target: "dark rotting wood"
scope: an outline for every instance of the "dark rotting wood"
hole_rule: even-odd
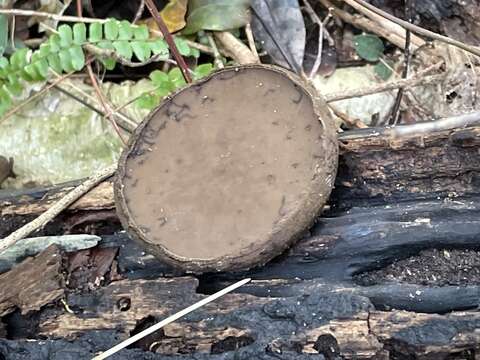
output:
[[[31,312],[38,311],[44,306],[56,301],[63,297],[65,290],[65,284],[63,274],[62,253],[56,245],[52,245],[35,257],[28,258],[8,272],[0,275],[0,317],[10,314],[14,311],[18,310],[23,314],[27,314]]]

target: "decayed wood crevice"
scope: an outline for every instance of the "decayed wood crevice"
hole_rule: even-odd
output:
[[[334,194],[334,204],[343,208],[353,205],[368,204],[378,199],[385,203],[401,200],[410,200],[440,197],[453,197],[477,194],[480,181],[480,155],[478,148],[480,141],[480,128],[465,128],[407,137],[395,138],[385,135],[373,135],[365,137],[340,138],[342,156]]]

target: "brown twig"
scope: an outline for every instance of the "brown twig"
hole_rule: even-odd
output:
[[[117,165],[115,164],[104,169],[95,174],[70,192],[65,196],[49,207],[49,209],[33,220],[15,231],[0,241],[0,252],[2,252],[22,239],[28,236],[35,231],[41,228],[63,211],[65,209],[93,188],[102,181],[112,176],[116,172]]]
[[[145,0],[140,0],[140,4],[134,17],[132,21],[133,24],[135,24],[141,17],[144,11],[145,5]]]
[[[403,87],[407,88],[426,85],[443,81],[445,78],[445,74],[437,74],[424,77],[416,77],[408,79],[402,79],[373,86],[360,89],[349,90],[340,92],[330,93],[324,94],[324,98],[325,98],[327,102],[332,102],[339,101],[351,98],[364,96],[396,89]]]
[[[41,18],[45,18],[57,21],[70,22],[98,23],[104,23],[108,21],[105,19],[89,18],[85,17],[69,16],[59,15],[51,13],[28,10],[14,9],[0,9],[0,14],[3,14],[17,16],[25,16],[29,17],[33,16]]]
[[[352,119],[345,113],[341,111],[335,106],[331,104],[329,104],[330,109],[332,110],[334,114],[342,120],[345,124],[347,126],[351,129],[367,128],[368,126],[359,119],[358,118]]]
[[[476,46],[470,45],[464,43],[439,34],[429,30],[420,27],[398,18],[370,4],[363,0],[349,0],[357,3],[376,14],[381,16],[404,28],[409,30],[414,33],[455,46],[462,49],[475,55],[480,56],[480,48]]]
[[[175,59],[176,60],[185,80],[187,83],[191,83],[192,79],[189,73],[187,64],[178,50],[172,36],[169,31],[153,1],[154,0],[145,0],[145,3],[152,16],[157,24],[165,39]]]
[[[53,82],[47,85],[39,91],[14,107],[14,108],[10,109],[0,120],[0,123],[6,120],[12,116],[22,108],[26,105],[46,92],[50,89],[64,80],[73,74],[75,72],[70,72],[70,73],[63,75]]]
[[[96,92],[100,102],[105,110],[105,116],[111,123],[124,145],[126,145],[126,141],[123,137],[114,117],[112,112],[102,91],[99,86],[90,64],[87,64],[87,71],[95,91]]]
[[[76,7],[77,15],[78,17],[82,17],[82,0],[76,0]]]
[[[219,45],[239,64],[243,64],[258,63],[258,59],[252,52],[247,45],[246,45],[232,34],[229,32],[218,31],[220,32],[214,32],[215,39],[217,40]]]
[[[208,33],[207,36],[209,43],[214,52],[214,63],[216,68],[220,69],[224,68],[224,65],[219,52],[216,44],[211,33]]]
[[[71,98],[101,116],[106,118],[106,113],[93,105],[82,99],[78,96],[58,85],[56,85],[55,88],[56,89],[65,95]],[[125,131],[129,133],[133,133],[138,124],[136,123],[125,115],[118,111],[122,109],[116,109],[112,112],[117,115],[117,120],[118,126],[122,128]]]
[[[400,115],[400,107],[404,92],[404,88],[402,86],[398,91],[391,113],[390,119],[390,124],[395,125],[398,123]],[[404,52],[405,62],[404,67],[402,73],[402,78],[407,79],[408,75],[411,57],[410,47],[411,37],[411,31],[407,29],[406,34],[406,38]],[[405,16],[410,23],[413,21],[414,0],[405,0]]]
[[[383,23],[378,21],[378,16],[374,21],[364,16],[358,15],[354,15],[333,5],[329,0],[319,0],[334,16],[363,30],[374,33],[386,39],[393,44],[401,48],[405,48],[405,37],[404,35],[405,31],[399,26],[390,21],[384,20]],[[425,45],[425,41],[418,37],[412,37],[412,48],[415,50],[421,46]],[[357,5],[353,0],[344,0],[345,2]],[[395,27],[391,26],[395,25]]]
[[[260,64],[260,60],[258,52],[256,48],[253,32],[250,23],[247,23],[245,27],[245,31],[248,43],[251,51],[254,56],[256,57],[258,63],[259,62]]]

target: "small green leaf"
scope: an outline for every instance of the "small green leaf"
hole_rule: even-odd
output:
[[[194,79],[197,80],[206,76],[212,72],[213,70],[213,65],[209,63],[198,65],[194,71]]]
[[[89,26],[89,42],[95,43],[100,41],[102,38],[102,24],[100,23],[91,23]]]
[[[69,49],[72,61],[72,67],[77,71],[81,70],[85,65],[85,56],[83,50],[81,46],[77,45]]]
[[[383,80],[388,80],[392,74],[393,72],[391,68],[392,67],[387,66],[383,61],[379,61],[374,67],[374,72]]]
[[[8,59],[4,57],[0,57],[0,77],[5,77],[8,71],[9,65]]]
[[[63,48],[67,48],[71,46],[73,39],[72,28],[68,25],[64,24],[58,27],[58,33],[60,37],[60,46]]]
[[[73,35],[74,43],[78,45],[81,45],[86,42],[86,25],[83,23],[75,23],[73,27]]]
[[[0,56],[2,56],[6,49],[8,44],[8,19],[6,15],[2,14],[0,16]]]
[[[163,83],[171,81],[170,80],[169,76],[165,72],[158,70],[154,70],[154,71],[150,73],[149,77],[152,81],[155,86],[158,87],[162,85]]]
[[[59,55],[56,53],[51,53],[47,58],[49,66],[58,74],[61,74],[63,71],[60,60]]]
[[[71,56],[69,50],[70,49],[64,49],[59,52],[60,63],[62,68],[64,72],[70,72],[74,71],[74,68],[72,62]]]
[[[10,58],[10,64],[12,65],[13,69],[14,70],[23,68],[27,63],[27,59],[28,49],[26,48],[16,50]]]
[[[48,75],[49,67],[49,65],[45,57],[34,63],[33,64],[37,71],[43,79],[46,79]]]
[[[189,55],[195,58],[199,58],[200,56],[200,51],[198,49],[194,48],[190,48],[191,54]]]
[[[153,54],[157,55],[161,55],[162,54],[168,56],[169,52],[169,49],[167,44],[164,40],[159,38],[154,41],[149,43],[150,45],[151,51],[152,49]]]
[[[8,83],[5,84],[6,88],[13,96],[17,96],[21,94],[23,90],[23,88],[19,81],[18,80],[17,76],[16,76],[10,75],[12,76],[8,76]]]
[[[34,51],[31,57],[30,62],[34,62],[39,60],[41,57],[42,59],[42,57],[39,51],[35,51],[35,53]]]
[[[132,48],[129,41],[114,41],[113,44],[114,47],[119,56],[120,56],[128,60],[131,60],[133,53]]]
[[[133,29],[134,33],[134,38],[137,40],[148,40],[149,38],[149,31],[147,26],[143,24],[139,26],[135,26]]]
[[[24,69],[23,67],[18,73],[21,79],[26,80],[24,81],[28,81],[30,82],[35,80],[31,77],[31,75],[27,73]]]
[[[121,20],[119,24],[119,32],[118,39],[121,40],[131,40],[133,35],[133,29],[131,23],[125,20]]]
[[[43,79],[43,78],[36,68],[33,64],[30,64],[24,67],[25,72],[29,74],[33,81],[39,81]]]
[[[105,58],[107,59],[101,59],[102,64],[104,65],[107,70],[113,70],[115,68],[116,64],[116,63],[115,59],[109,58]]]
[[[364,34],[362,35],[356,35],[354,38],[354,43],[355,49],[358,55],[363,59],[367,61],[375,62],[379,60],[384,51],[384,45],[382,41],[378,36],[370,34]]]
[[[168,76],[170,80],[176,88],[179,88],[185,85],[186,83],[181,71],[178,67],[177,68],[173,68],[168,74]]]
[[[119,32],[118,21],[114,19],[109,19],[104,25],[104,30],[106,39],[111,40],[116,40],[118,37]]]
[[[175,44],[176,44],[177,48],[182,56],[190,56],[191,54],[191,49],[188,45],[185,39],[178,37],[177,36],[174,40]]]
[[[136,57],[142,62],[143,62],[150,58],[151,54],[151,50],[149,44],[149,43],[141,41],[132,41],[131,43],[131,47]]]
[[[161,98],[162,98],[166,96],[172,92],[174,90],[170,90],[166,88],[157,88],[159,89],[155,89],[154,94]]]
[[[147,94],[144,94],[135,101],[136,105],[140,108],[143,109],[147,109],[151,110],[152,109],[157,105],[160,103],[159,98],[153,95],[149,94],[145,93]]]
[[[103,49],[113,50],[115,49],[112,42],[107,40],[103,40],[98,43],[97,46]]]
[[[51,50],[51,45],[47,42],[45,43],[43,43],[40,45],[38,53],[39,53],[41,57],[46,57],[50,54]]]
[[[60,44],[60,36],[57,34],[52,34],[49,39],[49,43],[51,48],[51,52],[59,52],[61,47]]]

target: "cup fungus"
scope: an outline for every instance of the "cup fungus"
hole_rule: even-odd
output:
[[[115,186],[115,195],[118,213],[124,227],[133,239],[141,242],[151,253],[170,264],[195,273],[246,269],[263,264],[282,252],[297,239],[302,232],[310,226],[328,199],[336,175],[338,152],[335,128],[323,99],[296,76],[280,68],[260,65],[250,65],[223,69],[198,82],[185,87],[166,99],[141,123],[121,156]]]

